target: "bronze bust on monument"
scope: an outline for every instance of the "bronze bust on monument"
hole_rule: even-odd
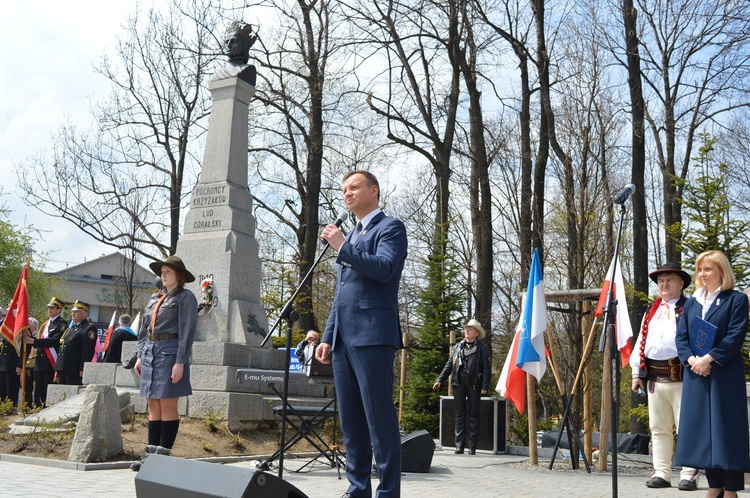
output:
[[[257,35],[253,34],[252,25],[241,22],[234,21],[228,30],[225,42],[225,53],[228,57],[228,61],[217,69],[212,80],[213,81],[233,77],[237,77],[242,80],[253,86],[256,84],[256,69],[254,65],[248,64],[249,58],[249,50],[257,39]]]

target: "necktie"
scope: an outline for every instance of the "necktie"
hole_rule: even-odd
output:
[[[353,233],[350,242],[355,245],[360,236],[362,232],[362,226],[361,222],[358,222]]]
[[[154,310],[152,314],[151,320],[149,328],[150,331],[153,331],[157,319],[157,315],[160,307],[167,296],[167,293],[164,293],[160,298],[156,305],[155,304]]]

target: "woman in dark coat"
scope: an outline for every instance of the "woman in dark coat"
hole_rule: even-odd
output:
[[[748,321],[748,299],[746,295],[734,290],[735,280],[730,264],[725,255],[719,251],[706,251],[696,258],[696,291],[686,303],[677,329],[676,340],[679,357],[684,366],[682,406],[680,417],[680,434],[678,438],[675,465],[703,468],[710,488],[707,497],[737,497],[737,491],[744,489],[744,472],[750,471],[748,422],[744,368],[741,348],[747,331]],[[694,336],[699,316],[716,327],[715,336],[706,354],[697,356],[690,344],[691,332]]]
[[[197,300],[191,291],[184,289],[184,284],[196,280],[178,256],[170,256],[163,262],[150,263],[150,268],[161,277],[163,288],[153,296],[145,308],[138,337],[138,357],[134,369],[140,380],[140,393],[147,401],[149,411],[148,442],[145,453],[170,454],[179,428],[179,416],[177,408],[179,397],[192,395],[189,362],[196,330],[197,312]],[[140,461],[131,465],[131,469],[140,470]]]
[[[464,328],[464,339],[456,344],[451,355],[433,386],[433,390],[438,390],[443,382],[451,375],[455,406],[455,453],[462,454],[466,443],[466,419],[468,414],[468,437],[469,455],[475,455],[479,436],[479,413],[481,396],[487,394],[491,375],[491,361],[488,347],[480,341],[487,335],[480,323],[476,319],[471,319]]]

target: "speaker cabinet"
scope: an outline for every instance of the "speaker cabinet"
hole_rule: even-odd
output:
[[[149,454],[135,478],[136,496],[144,498],[216,498],[220,497],[231,498],[308,498],[295,487],[280,478],[264,472],[219,464],[196,461],[156,454]]]
[[[429,473],[433,456],[434,456],[435,444],[431,435],[426,430],[420,430],[409,434],[402,437],[401,441],[402,455],[402,472],[421,473]]]
[[[480,426],[478,444],[477,449],[491,451],[495,454],[507,452],[507,415],[506,400],[495,397],[483,397],[480,401]],[[455,404],[453,396],[440,396],[440,444],[444,447],[455,447]]]

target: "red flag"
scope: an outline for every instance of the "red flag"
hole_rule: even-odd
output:
[[[615,273],[613,292],[614,298],[617,302],[617,314],[615,322],[618,349],[621,353],[622,369],[629,364],[629,359],[632,352],[631,338],[632,336],[632,328],[629,316],[625,292],[625,287],[619,262],[619,259]],[[595,313],[595,317],[600,317],[603,313],[603,308],[606,304],[607,295],[611,284],[610,280],[614,263],[614,258],[613,258],[604,280]]]
[[[105,336],[104,344],[102,348],[102,350],[106,352],[108,348],[111,338],[112,335],[115,328],[114,326],[115,322],[116,314],[116,309],[113,313],[110,323]]]
[[[10,304],[4,321],[0,329],[0,333],[9,341],[14,345],[19,355],[21,354],[21,343],[23,331],[29,328],[28,302],[28,291],[27,287],[28,275],[28,265],[24,266],[13,298]]]
[[[526,379],[526,372],[517,366],[517,358],[520,336],[522,332],[522,314],[514,337],[514,338],[497,385],[496,390],[504,398],[513,402],[519,413],[524,413],[525,409]]]

